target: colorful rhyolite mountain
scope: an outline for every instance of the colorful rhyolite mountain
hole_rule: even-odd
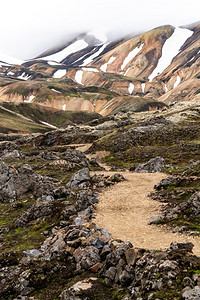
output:
[[[109,42],[104,35],[94,32],[80,35],[62,48],[56,48],[46,52],[34,59],[27,61],[22,61],[0,54],[0,101],[23,102],[35,102],[39,104],[63,110],[86,110],[106,115],[118,106],[127,102],[136,102],[141,99],[154,102],[153,107],[159,107],[160,102],[167,104],[177,101],[200,100],[200,21],[191,25],[176,28],[169,25],[159,27],[137,36],[125,38],[116,42]],[[159,103],[155,106],[155,101]]]

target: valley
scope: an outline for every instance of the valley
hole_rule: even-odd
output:
[[[49,300],[53,299],[72,300],[119,300],[200,299],[200,83],[200,22],[189,25],[178,27],[164,25],[137,35],[129,35],[114,41],[95,36],[94,32],[80,34],[62,47],[58,46],[28,60],[21,60],[0,54],[0,262],[0,299],[31,300]]]

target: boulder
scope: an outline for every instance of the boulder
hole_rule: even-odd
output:
[[[78,166],[87,167],[89,164],[89,162],[85,154],[82,152],[78,150],[72,149],[67,149],[67,151],[63,153],[62,154],[62,158],[67,161],[73,163],[80,165]]]
[[[96,247],[92,246],[88,246],[83,249],[77,249],[74,253],[74,257],[77,263],[77,268],[78,270],[83,269],[88,269],[96,264],[101,261],[99,254],[99,250]]]
[[[7,151],[20,150],[20,148],[18,144],[12,141],[1,141],[0,144],[0,153],[2,153],[3,151],[3,153]]]
[[[98,249],[103,249],[103,248],[111,239],[111,234],[105,228],[101,227],[96,227],[92,233],[89,236],[86,241],[89,245],[91,244],[97,248]]]
[[[153,224],[159,224],[160,222],[163,218],[163,216],[161,215],[155,215],[151,217],[148,224],[150,225]]]
[[[70,181],[68,183],[68,187],[72,189],[75,189],[79,187],[84,183],[89,181],[91,177],[90,176],[89,170],[88,168],[84,168],[82,169],[77,172],[72,176]]]
[[[121,174],[117,173],[113,175],[110,177],[110,180],[113,182],[120,182],[126,180],[126,178]]]
[[[191,207],[191,208],[196,215],[199,215],[200,211],[200,193],[199,191],[195,193],[189,198],[188,202]]]
[[[192,250],[194,246],[191,242],[186,242],[178,243],[174,242],[173,244],[172,242],[169,249],[173,251],[177,251],[183,253],[192,253]]]
[[[156,157],[151,159],[147,162],[142,164],[140,164],[135,168],[135,172],[148,172],[152,173],[157,172],[162,172],[164,170],[165,166],[165,162],[163,158],[159,156]]]
[[[42,176],[34,172],[31,167],[27,165],[23,165],[16,169],[8,165],[3,162],[0,162],[0,202],[12,202],[18,199],[25,194],[30,193],[37,197],[43,197],[45,201],[47,196],[53,196],[53,192],[55,188],[55,180],[51,178]]]
[[[176,185],[179,181],[178,177],[177,177],[170,176],[166,178],[161,180],[158,184],[154,186],[154,189],[159,190],[160,190],[170,185],[171,186]]]
[[[142,256],[141,251],[142,250],[134,248],[131,248],[127,249],[127,250],[125,254],[127,264],[132,266],[133,265],[135,264],[136,260],[140,258]]]
[[[15,224],[16,227],[22,227],[26,225],[28,223],[34,220],[48,216],[53,216],[53,215],[55,212],[55,207],[53,203],[54,202],[44,201],[46,202],[36,203],[34,204],[28,209],[24,212],[16,219]]]
[[[42,151],[44,152],[40,152],[37,157],[45,160],[58,160],[59,158],[59,157],[56,152],[46,151]]]
[[[65,290],[61,293],[60,298],[63,300],[73,300],[90,299],[87,297],[83,297],[83,292],[84,294],[88,292],[92,289],[94,282],[98,279],[96,278],[92,278],[93,277],[80,281],[77,282],[69,288]]]
[[[24,155],[21,151],[17,150],[9,151],[11,150],[4,150],[4,152],[2,156],[1,155],[1,160],[10,159],[15,159],[24,158]]]
[[[36,249],[33,249],[29,250],[23,251],[23,254],[24,256],[33,258],[37,257],[42,253],[38,250]]]
[[[194,288],[187,287],[182,291],[182,295],[183,299],[188,300],[199,300],[200,298],[200,288],[199,286],[195,286]]]

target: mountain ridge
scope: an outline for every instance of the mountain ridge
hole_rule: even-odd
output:
[[[136,36],[127,36],[120,40],[113,42],[106,40],[106,37],[94,32],[81,34],[76,37],[66,44],[64,48],[57,48],[58,52],[44,52],[43,55],[48,55],[23,62],[20,61],[21,65],[3,64],[0,68],[0,75],[3,81],[3,85],[0,91],[0,101],[16,101],[20,102],[29,101],[23,94],[24,87],[24,82],[31,83],[26,85],[26,91],[29,87],[29,97],[33,98],[31,101],[47,106],[58,109],[87,110],[99,113],[102,109],[105,114],[110,112],[105,110],[109,101],[104,94],[99,93],[98,102],[88,94],[82,97],[81,87],[93,87],[103,88],[122,97],[128,102],[127,96],[134,97],[134,101],[137,101],[137,97],[145,97],[149,100],[161,102],[165,104],[169,104],[176,101],[200,100],[199,85],[200,35],[200,26],[198,21],[193,24],[179,27],[168,25],[160,26]],[[79,92],[75,92],[75,98],[72,92],[67,94],[62,90],[57,90],[54,86],[49,92],[46,88],[48,82],[51,82],[52,86],[68,84],[70,88],[75,88]],[[36,91],[32,87],[34,82],[44,87]],[[83,104],[86,99],[87,104]]]

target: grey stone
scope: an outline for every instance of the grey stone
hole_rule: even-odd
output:
[[[140,164],[136,167],[135,172],[151,172],[149,173],[159,172],[163,171],[165,167],[165,162],[163,158],[158,156],[156,157],[151,159],[147,162],[142,164]]]
[[[195,214],[199,214],[200,212],[200,193],[199,191],[195,193],[188,199],[188,203],[190,204],[191,208]]]
[[[115,182],[119,182],[127,179],[122,175],[118,173],[115,174],[110,177],[111,182],[112,181]]]
[[[106,277],[111,281],[115,281],[114,280],[116,274],[116,270],[117,271],[115,267],[111,267],[106,271],[105,276]]]
[[[85,169],[82,169],[75,173],[71,178],[71,179],[68,183],[68,187],[72,188],[70,189],[75,189],[79,187],[80,187],[80,185],[90,180],[91,177],[90,176],[89,169],[87,168],[83,168]]]
[[[128,248],[130,249],[127,249],[125,255],[127,264],[130,265],[134,265],[135,262],[137,257],[138,253],[137,249],[132,248]]]
[[[29,250],[23,251],[24,256],[30,257],[34,258],[32,257],[36,257],[40,255],[42,253],[38,250],[36,249],[33,249]]]
[[[171,243],[170,248],[170,250],[173,250],[178,251],[182,253],[192,253],[192,250],[194,246],[191,242],[186,242],[178,243],[174,242],[176,243]]]
[[[160,222],[163,218],[163,216],[161,215],[155,215],[151,217],[148,223],[149,225],[154,224],[159,224]]]
[[[158,184],[154,186],[154,189],[160,190],[160,189],[164,188],[169,185],[173,185],[177,184],[177,183],[179,179],[176,177],[170,176],[166,178],[161,180]]]
[[[88,246],[83,249],[84,250],[78,250],[80,251],[77,256],[77,252],[74,253],[74,256],[77,263],[77,269],[87,269],[91,267],[97,263],[100,262],[99,250],[96,247],[92,246]]]
[[[34,172],[31,167],[27,165],[23,165],[16,169],[8,165],[3,162],[0,162],[0,202],[11,202],[18,199],[25,194],[30,193],[37,197],[43,197],[46,201],[45,197],[52,196],[53,192],[55,188],[55,180],[51,178],[42,176]]]
[[[98,279],[96,278],[92,278],[92,277],[81,281],[79,281],[73,285],[69,288],[65,290],[61,293],[60,298],[63,300],[74,300],[89,299],[86,297],[83,298],[83,293],[86,293],[92,289],[93,285],[93,283]],[[80,295],[80,299],[79,297]]]
[[[188,300],[200,300],[200,288],[199,286],[195,286],[194,288],[187,287],[182,291],[182,295],[183,299]]]

